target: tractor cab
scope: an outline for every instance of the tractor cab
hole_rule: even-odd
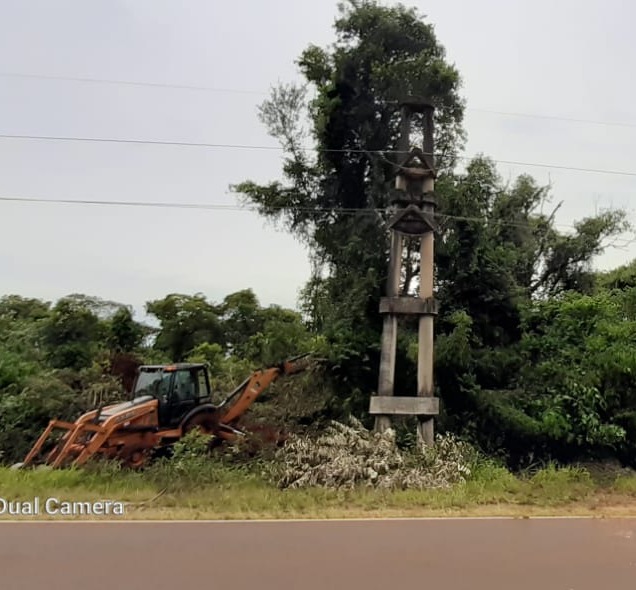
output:
[[[189,411],[202,404],[211,402],[211,394],[207,369],[204,364],[188,363],[180,363],[171,365],[143,365],[139,367],[132,392],[133,404],[136,400],[152,398],[159,400],[159,426],[164,427],[176,427]]]

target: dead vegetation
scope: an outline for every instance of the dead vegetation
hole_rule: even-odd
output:
[[[387,490],[448,488],[463,482],[470,476],[473,452],[469,446],[450,436],[438,436],[434,447],[419,451],[404,451],[398,448],[394,430],[389,430],[383,433],[369,432],[357,419],[351,418],[347,424],[332,422],[318,438],[305,435],[292,435],[283,447],[276,452],[274,461],[270,466],[270,474],[279,488],[293,488],[320,487],[335,489],[352,489],[358,487],[367,487]]]

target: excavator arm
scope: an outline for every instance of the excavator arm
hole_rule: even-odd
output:
[[[255,400],[275,381],[281,377],[301,372],[307,369],[311,362],[307,353],[285,361],[278,366],[256,371],[242,383],[221,403],[217,410],[217,418],[220,424],[230,426],[243,416]]]

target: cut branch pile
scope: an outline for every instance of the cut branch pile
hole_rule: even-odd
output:
[[[307,436],[292,436],[276,454],[276,460],[272,473],[279,488],[300,488],[317,486],[338,489],[351,489],[355,487],[371,487],[381,489],[415,489],[446,488],[465,481],[470,472],[472,449],[450,436],[438,436],[434,446],[420,451],[406,452],[398,448],[393,429],[380,434],[367,431],[360,422],[352,418],[347,425],[333,421],[322,435],[313,439]]]

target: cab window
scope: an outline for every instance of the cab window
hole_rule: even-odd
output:
[[[206,376],[204,370],[198,370],[198,398],[204,398],[208,396],[208,384],[206,380]]]
[[[170,388],[170,381],[172,377],[172,373],[166,373],[159,371],[148,371],[139,374],[134,392],[134,397],[139,397],[149,395],[158,399],[166,401]]]
[[[173,395],[174,395],[173,401],[178,403],[179,402],[197,399],[198,396],[197,391],[197,386],[198,384],[195,371],[178,371],[175,376],[174,391]]]

